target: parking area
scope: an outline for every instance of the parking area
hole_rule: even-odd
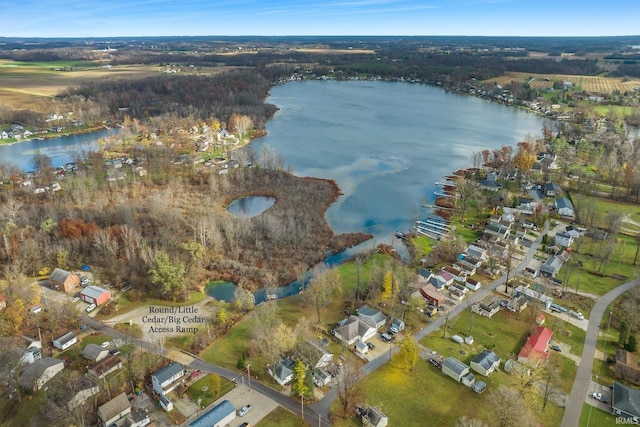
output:
[[[233,405],[237,411],[246,405],[251,405],[251,410],[243,416],[238,416],[228,425],[231,427],[237,427],[246,422],[253,426],[265,417],[271,412],[279,406],[276,402],[264,395],[255,391],[251,391],[247,385],[240,384],[221,398],[214,402],[210,407],[201,409],[187,419],[191,422],[207,410],[225,400],[229,400]]]

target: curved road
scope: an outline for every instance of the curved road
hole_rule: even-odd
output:
[[[633,288],[639,282],[635,279],[617,287],[598,299],[591,311],[584,345],[581,362],[579,366],[573,386],[567,402],[561,425],[563,427],[573,427],[578,425],[592,375],[592,368],[599,335],[600,325],[604,314],[608,306],[618,297],[623,293]]]

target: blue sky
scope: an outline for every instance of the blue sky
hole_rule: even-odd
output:
[[[640,0],[611,0],[607,1],[585,0],[326,0],[180,0],[0,0],[1,17],[0,36],[13,37],[82,37],[208,35],[471,35],[498,36],[599,36],[640,34]]]

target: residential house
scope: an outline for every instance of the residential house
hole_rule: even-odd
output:
[[[573,225],[570,225],[565,228],[565,232],[572,236],[575,240],[576,239],[583,236],[586,229],[584,228]]]
[[[116,425],[118,421],[122,420],[131,414],[131,406],[129,401],[125,392],[123,392],[99,407],[97,411],[98,422],[101,427],[110,427]]]
[[[223,427],[227,425],[236,418],[236,409],[230,401],[225,400],[218,404],[187,425],[190,427]]]
[[[333,354],[325,350],[325,348],[316,342],[310,340],[306,340],[299,344],[296,349],[296,353],[312,368],[321,368],[326,366],[333,361]]]
[[[519,204],[517,210],[522,214],[529,215],[533,215],[534,212],[537,207],[538,204],[534,200],[530,198],[520,197],[519,200]]]
[[[111,299],[111,295],[110,291],[104,289],[97,286],[87,286],[81,293],[80,297],[84,301],[90,304],[95,304],[96,306],[100,306]]]
[[[542,262],[539,260],[534,258],[530,260],[530,261],[525,268],[524,273],[526,275],[534,279],[537,277],[540,271],[540,267],[542,266]]]
[[[321,368],[317,368],[319,369],[314,369],[312,374],[313,376],[313,380],[316,387],[321,387],[325,386],[329,384],[332,378],[330,374],[325,370]]]
[[[381,311],[364,306],[357,309],[357,315],[359,319],[360,319],[372,327],[378,329],[386,324],[386,317]]]
[[[187,374],[187,370],[180,364],[176,362],[172,362],[151,376],[153,388],[158,394],[163,395],[168,393],[174,389],[179,385],[179,380]]]
[[[454,282],[455,278],[455,276],[449,272],[445,270],[441,270],[434,275],[440,282],[444,283],[445,287],[450,285]]]
[[[111,354],[106,357],[88,367],[88,374],[98,379],[102,379],[112,372],[121,369],[123,366],[121,360],[116,356]]]
[[[458,256],[458,260],[457,262],[466,268],[472,270],[472,271],[476,270],[481,267],[484,261],[482,258],[478,258],[470,254],[462,254]]]
[[[67,405],[70,408],[74,408],[86,402],[90,398],[94,396],[99,393],[100,389],[99,385],[96,381],[86,375],[82,377],[74,384],[73,389],[74,394],[71,397]]]
[[[86,345],[82,352],[83,357],[94,362],[100,361],[109,355],[109,350],[97,344],[91,343]]]
[[[290,359],[287,358],[280,360],[269,366],[268,371],[272,378],[282,386],[284,386],[290,382],[293,378],[293,363]]]
[[[514,295],[509,299],[508,303],[508,307],[510,307],[514,310],[520,312],[526,308],[528,304],[528,298],[524,295]]]
[[[19,377],[18,382],[23,389],[31,391],[38,391],[49,381],[64,369],[64,363],[62,360],[50,357],[46,357],[31,364],[26,365]]]
[[[557,211],[558,215],[566,217],[575,217],[575,211],[574,207],[572,203],[569,199],[565,198],[556,198],[554,205]]]
[[[491,373],[499,368],[500,362],[501,360],[499,356],[493,352],[485,349],[472,359],[470,366],[473,370],[484,376],[489,376]]]
[[[504,240],[508,237],[510,232],[510,228],[498,223],[492,222],[488,222],[485,228],[484,233],[485,236],[494,237]]]
[[[452,266],[447,266],[442,269],[442,270],[452,275],[454,279],[454,281],[464,283],[466,279],[466,277],[462,271]]]
[[[553,298],[548,296],[543,293],[534,290],[520,285],[514,290],[513,294],[514,296],[524,295],[530,300],[536,300],[540,302],[545,308],[549,308],[553,302]]]
[[[612,414],[616,416],[628,420],[630,424],[640,424],[640,391],[626,386],[614,381],[611,391]]]
[[[543,188],[543,192],[546,197],[556,197],[562,193],[562,188],[556,183],[546,183]]]
[[[555,244],[561,246],[565,248],[569,248],[573,242],[574,238],[572,235],[566,232],[558,232],[555,236]]]
[[[478,314],[482,316],[488,317],[490,318],[500,311],[500,306],[497,300],[487,304],[481,302],[475,304],[471,306],[471,311]]]
[[[77,338],[73,332],[68,332],[63,335],[53,340],[53,346],[58,349],[62,351],[66,350],[68,348],[76,343],[77,343]]]
[[[617,377],[622,379],[635,385],[640,385],[640,367],[634,354],[623,349],[616,350],[615,363],[613,369]]]
[[[443,362],[441,366],[442,373],[449,376],[458,382],[461,382],[462,378],[469,373],[470,368],[466,365],[457,359],[453,357],[447,357]]]
[[[545,277],[555,277],[559,271],[563,264],[560,258],[555,256],[551,256],[541,265],[539,270],[541,275]]]
[[[468,277],[465,284],[467,288],[473,291],[475,291],[479,290],[481,286],[481,282],[473,278],[469,277]]]
[[[362,419],[363,425],[367,427],[386,427],[388,424],[388,418],[382,411],[375,407],[372,406],[367,408],[364,412]]]
[[[467,246],[464,251],[465,254],[473,257],[479,260],[483,261],[487,260],[488,257],[485,249],[479,246],[473,245],[473,244]]]
[[[432,272],[426,269],[422,268],[418,270],[418,281],[421,283],[427,282],[433,276]]]
[[[541,361],[545,361],[549,358],[548,351],[548,346],[553,334],[551,330],[543,326],[537,326],[534,334],[528,337],[526,342],[518,354],[518,362],[523,363],[528,363],[536,365]]]
[[[446,299],[444,295],[438,292],[431,284],[426,284],[428,285],[423,286],[419,291],[422,296],[429,302],[438,308],[442,303],[443,304]]]
[[[51,274],[49,278],[50,287],[56,290],[60,290],[67,293],[71,291],[80,285],[80,277],[67,271],[63,270],[57,267]]]
[[[390,328],[391,329],[395,330],[397,332],[403,331],[405,329],[405,325],[404,321],[398,318],[393,318],[391,323]]]
[[[356,316],[351,315],[349,318],[342,320],[333,331],[334,336],[340,340],[346,345],[349,346],[354,345],[356,341],[360,340],[365,342],[375,335],[377,331],[376,329]]]

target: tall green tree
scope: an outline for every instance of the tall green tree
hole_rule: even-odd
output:
[[[159,251],[154,260],[152,268],[148,272],[151,283],[155,285],[158,295],[162,298],[174,301],[186,299],[185,270],[184,264],[177,262],[173,263],[166,251]]]
[[[304,363],[299,359],[294,364],[293,372],[293,376],[291,384],[291,389],[292,393],[299,396],[306,397],[312,392],[312,388],[310,391],[309,389],[306,377],[307,377],[308,370]]]
[[[624,348],[627,343],[628,343],[630,334],[630,327],[628,322],[626,321],[622,321],[620,326],[619,335],[619,339],[618,346],[622,348]]]

